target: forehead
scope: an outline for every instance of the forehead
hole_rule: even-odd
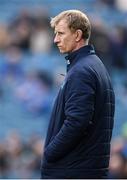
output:
[[[55,27],[55,31],[63,30],[68,29],[69,29],[67,21],[64,19],[61,20],[57,23]]]

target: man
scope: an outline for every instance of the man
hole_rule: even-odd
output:
[[[67,61],[67,74],[63,84],[60,89],[54,105],[48,130],[45,146],[41,169],[42,173],[42,178],[55,179],[61,179],[72,178],[76,179],[85,178],[107,178],[110,152],[110,145],[113,127],[114,109],[114,91],[113,91],[109,76],[104,66],[99,58],[95,54],[94,48],[88,44],[91,32],[90,22],[85,14],[77,10],[69,10],[61,13],[51,20],[51,25],[54,29],[55,33],[54,41],[57,45],[61,53],[67,53],[66,59]]]

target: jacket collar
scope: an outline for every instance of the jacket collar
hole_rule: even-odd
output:
[[[77,50],[73,52],[68,54],[65,58],[67,62],[67,72],[70,68],[70,65],[74,64],[76,61],[82,57],[86,56],[90,54],[95,54],[95,51],[93,45],[88,45],[84,46]]]

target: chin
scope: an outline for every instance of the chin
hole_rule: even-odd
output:
[[[63,50],[59,50],[61,54],[62,53],[63,54],[67,53],[67,52]]]
[[[68,52],[68,51],[60,49],[59,48],[60,53],[65,54],[69,53]]]

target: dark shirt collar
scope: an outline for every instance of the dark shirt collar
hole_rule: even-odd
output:
[[[67,62],[67,69],[69,69],[69,66],[82,57],[86,56],[90,54],[95,54],[95,51],[93,45],[88,45],[84,46],[77,50],[73,52],[68,54],[65,58]]]

